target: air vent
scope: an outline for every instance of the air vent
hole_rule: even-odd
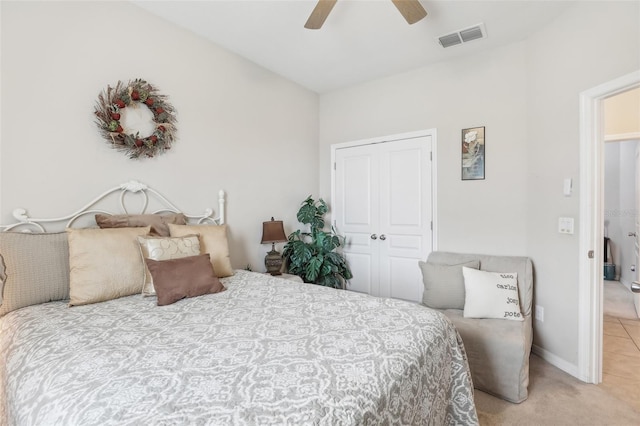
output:
[[[444,48],[445,48],[479,39],[486,38],[486,31],[483,23],[467,28],[456,31],[456,32],[438,37],[439,44]]]
[[[444,48],[463,43],[458,33],[453,33],[451,34],[439,37],[439,41],[442,46],[444,47]]]

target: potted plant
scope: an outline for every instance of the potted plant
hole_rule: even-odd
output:
[[[305,232],[298,230],[290,234],[283,250],[283,254],[289,273],[300,276],[304,282],[317,284],[330,287],[344,289],[346,280],[352,278],[352,274],[343,256],[336,251],[343,243],[333,228],[329,231],[324,231],[325,223],[323,216],[328,212],[328,208],[324,200],[320,199],[316,202],[310,195],[302,204],[297,214],[298,221],[309,226],[310,232]]]

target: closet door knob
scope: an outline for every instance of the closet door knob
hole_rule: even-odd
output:
[[[373,234],[369,237],[373,240],[376,240],[378,238],[376,234]]]
[[[384,240],[382,241],[386,240],[386,235],[382,234],[380,237],[380,240]]]

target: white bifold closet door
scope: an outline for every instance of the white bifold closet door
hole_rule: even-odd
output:
[[[337,231],[346,238],[344,252],[354,277],[347,283],[347,289],[378,296],[421,301],[423,288],[421,272],[418,264],[418,260],[425,260],[432,249],[432,208],[431,135],[415,138],[335,149],[335,179],[333,215]]]

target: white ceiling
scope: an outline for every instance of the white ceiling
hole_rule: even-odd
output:
[[[407,24],[390,0],[339,0],[321,30],[308,30],[303,27],[315,4],[316,0],[210,0],[206,1],[133,1],[139,6],[202,36],[227,49],[316,92],[321,93],[421,67],[450,58],[478,52],[524,39],[565,11],[573,2],[569,1],[535,0],[470,1],[452,0],[419,0],[429,14],[426,18],[412,25]],[[484,22],[488,38],[444,49],[437,42],[436,37]]]

